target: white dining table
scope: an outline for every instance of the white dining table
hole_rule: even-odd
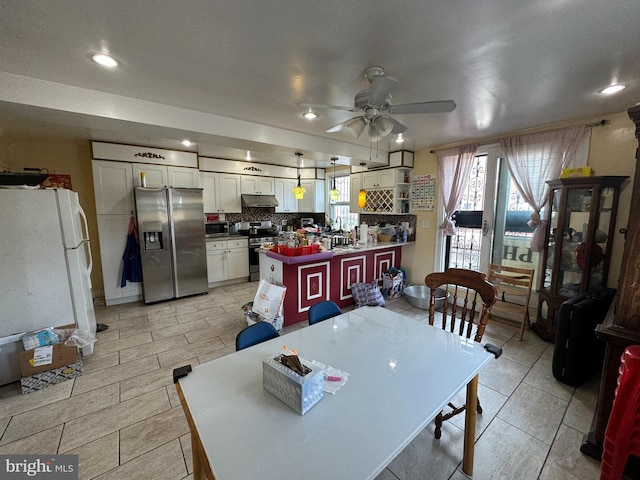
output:
[[[194,477],[220,480],[255,479],[355,480],[375,478],[435,417],[458,391],[467,386],[467,398],[463,468],[468,475],[472,475],[477,393],[477,374],[494,356],[486,351],[481,344],[381,307],[364,307],[197,366],[176,384],[191,431]],[[305,360],[314,360],[348,373],[348,381],[334,394],[325,393],[323,398],[302,416],[263,389],[263,360],[283,353],[284,344]]]

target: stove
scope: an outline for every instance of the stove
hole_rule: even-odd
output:
[[[261,227],[261,222],[250,222],[251,228],[247,230],[239,230],[240,234],[248,237],[249,245],[249,261],[250,281],[257,281],[260,279],[259,256],[259,249],[263,243],[275,243],[277,240],[277,227],[268,227],[270,228]]]

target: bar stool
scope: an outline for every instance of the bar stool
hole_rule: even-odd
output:
[[[619,375],[612,409],[605,433],[602,458],[600,480],[619,480],[622,476],[627,460],[630,455],[640,456],[640,345],[627,347],[621,357],[621,364],[619,368]]]

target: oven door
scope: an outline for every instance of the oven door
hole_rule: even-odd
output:
[[[250,281],[259,281],[260,277],[259,256],[259,249],[262,244],[254,244],[250,243],[248,248],[249,256],[249,263]]]

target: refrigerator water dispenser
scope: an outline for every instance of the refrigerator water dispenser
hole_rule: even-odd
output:
[[[161,222],[154,222],[152,223],[145,223],[143,229],[144,247],[146,251],[153,250],[163,250],[163,241],[162,226]]]

